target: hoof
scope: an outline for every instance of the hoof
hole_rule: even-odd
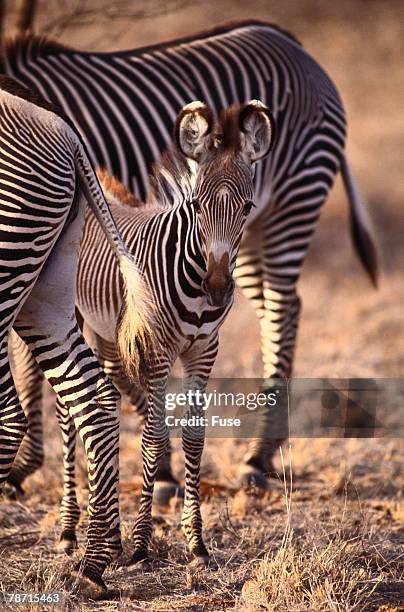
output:
[[[174,481],[156,481],[154,488],[153,502],[157,506],[161,507],[165,507],[169,505],[171,500],[175,498],[183,499],[183,490],[180,486],[178,482]]]
[[[130,566],[141,563],[146,565],[151,564],[151,560],[149,556],[148,551],[143,550],[139,550],[134,552],[132,556],[126,565]]]
[[[239,487],[251,492],[257,491],[255,492],[261,493],[269,491],[270,487],[268,478],[262,471],[253,466],[248,465],[244,465],[240,474],[239,481]]]
[[[72,555],[74,551],[78,549],[77,540],[75,536],[67,535],[62,534],[59,541],[55,546],[55,553],[61,554]]]
[[[25,492],[21,484],[15,480],[10,477],[4,486],[2,493],[3,493],[4,497],[12,501],[17,501],[25,497]]]
[[[109,598],[109,596],[107,588],[100,574],[93,572],[86,568],[80,569],[80,564],[78,564],[72,572],[72,577],[74,581],[74,586],[82,596],[96,600]]]
[[[194,555],[194,558],[189,562],[187,567],[191,570],[198,570],[209,569],[213,571],[218,569],[217,563],[207,555]]]
[[[119,560],[123,553],[123,548],[121,544],[120,543],[118,547],[117,545],[116,551],[113,553],[112,557],[112,561],[117,562],[115,561]]]

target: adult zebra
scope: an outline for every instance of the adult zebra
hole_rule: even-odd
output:
[[[257,313],[260,323],[265,378],[290,377],[300,308],[300,301],[296,289],[304,258],[318,220],[319,215],[339,168],[348,194],[355,248],[375,284],[377,273],[376,251],[362,202],[354,183],[344,152],[346,121],[340,97],[331,80],[294,37],[270,24],[251,21],[226,26],[179,40],[124,52],[100,53],[79,52],[40,38],[28,36],[5,46],[3,58],[4,70],[56,102],[79,123],[94,163],[106,168],[143,200],[146,193],[148,171],[170,140],[171,129],[178,109],[193,99],[205,100],[217,114],[232,103],[242,103],[252,98],[260,99],[272,110],[277,127],[277,141],[271,155],[257,166],[255,180],[255,208],[249,219],[240,250],[235,276]],[[266,487],[265,475],[271,470],[271,456],[280,442],[263,437],[250,443],[241,472],[245,482],[252,480],[259,486]],[[18,484],[33,465],[19,462],[13,475],[14,482]]]
[[[78,133],[68,118],[56,107],[8,76],[1,76],[0,81],[0,394],[0,490],[5,483],[27,425],[14,385],[8,358],[8,336],[12,327],[25,342],[57,394],[59,403],[69,415],[84,444],[87,457],[89,486],[87,546],[82,560],[77,567],[87,580],[104,589],[102,574],[105,568],[121,550],[118,495],[118,451],[119,421],[116,406],[118,394],[83,339],[75,315],[75,281],[79,247],[87,200],[111,247],[125,280],[125,286],[130,288],[122,323],[122,334],[128,325],[136,324],[147,333],[147,318],[142,318],[141,292],[143,281],[118,231]],[[133,299],[137,301],[136,309],[140,314],[134,317]]]

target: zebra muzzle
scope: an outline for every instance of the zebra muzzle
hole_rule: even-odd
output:
[[[235,283],[230,273],[229,266],[229,257],[228,253],[223,254],[219,262],[216,262],[212,253],[209,253],[207,274],[202,284],[202,288],[207,297],[208,304],[217,307],[224,307],[228,304],[232,297]]]

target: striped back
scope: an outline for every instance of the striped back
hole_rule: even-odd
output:
[[[79,125],[87,143],[93,163],[106,168],[142,199],[146,198],[149,170],[170,141],[176,114],[184,104],[196,99],[205,101],[218,114],[233,103],[243,103],[254,98],[260,99],[272,110],[278,129],[278,140],[270,161],[264,162],[257,168],[255,180],[258,199],[266,203],[271,195],[282,197],[281,190],[286,178],[299,175],[307,165],[305,161],[325,149],[326,155],[321,161],[324,182],[329,182],[327,174],[338,167],[345,131],[344,113],[337,91],[325,73],[295,39],[269,24],[246,21],[189,38],[156,46],[121,52],[103,53],[87,53],[65,48],[52,42],[30,36],[19,39],[6,47],[3,59],[6,71],[29,85],[48,98],[56,101]]]

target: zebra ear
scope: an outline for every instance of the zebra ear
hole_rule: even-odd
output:
[[[239,127],[245,137],[244,145],[244,149],[251,162],[258,161],[267,155],[271,149],[273,145],[275,133],[275,126],[273,117],[268,107],[258,100],[251,100],[246,105],[241,108],[239,115]]]
[[[181,152],[187,157],[192,159],[198,161],[206,141],[206,137],[211,131],[213,124],[213,114],[210,108],[204,102],[196,101],[184,106],[178,116],[176,121],[174,135],[176,143]]]

